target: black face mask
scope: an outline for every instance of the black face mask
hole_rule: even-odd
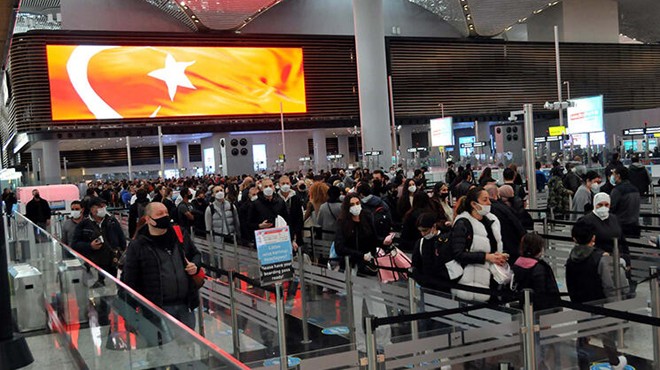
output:
[[[449,195],[449,193],[441,193],[439,194],[440,198],[444,199],[448,197]]]
[[[171,220],[169,216],[163,216],[163,217],[156,219],[152,219],[154,220],[156,224],[154,227],[160,229],[169,229],[167,228],[171,227]]]

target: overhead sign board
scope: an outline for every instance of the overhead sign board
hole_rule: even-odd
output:
[[[425,152],[429,150],[428,149],[424,147],[419,147],[415,148],[408,148],[407,151],[409,153]]]
[[[368,151],[364,153],[364,156],[377,156],[382,155],[383,152],[381,151]]]
[[[570,100],[573,104],[567,108],[568,120],[568,134],[594,132],[603,131],[603,95],[598,96],[574,99]]]
[[[454,140],[453,129],[452,125],[453,121],[452,117],[443,117],[445,118],[432,119],[430,122],[431,138],[431,146],[450,146],[454,144]]]
[[[479,142],[469,143],[461,143],[460,146],[461,149],[470,148],[475,148],[484,147],[488,145],[489,143],[489,141],[477,141]]]
[[[260,266],[260,275],[262,284],[271,284],[293,279],[292,256],[292,246],[290,238],[289,227],[285,226],[286,227],[265,229],[255,231],[255,238],[258,254],[258,258]]]
[[[566,130],[566,127],[564,126],[550,126],[548,132],[550,136],[556,136],[565,134]]]
[[[646,127],[644,128],[636,128],[626,129],[622,130],[624,136],[640,135],[651,134],[660,133],[660,127]]]
[[[331,155],[328,155],[327,158],[329,160],[340,159],[344,157],[344,155],[342,154],[335,154]]]
[[[312,157],[308,156],[306,157],[301,157],[300,156],[299,161],[303,162],[304,161],[311,161],[312,159]]]

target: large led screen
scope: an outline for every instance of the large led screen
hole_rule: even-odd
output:
[[[574,103],[574,106],[567,109],[568,117],[568,134],[604,131],[603,130],[603,95],[597,96],[570,100]]]
[[[452,117],[447,117],[443,118],[434,119],[430,120],[431,138],[431,146],[435,147],[444,146],[454,146],[454,138],[452,124],[453,120]]]
[[[155,47],[133,46],[61,45],[47,45],[47,53],[52,120],[94,120],[132,118],[148,118],[190,116],[207,116],[280,113],[280,104],[284,113],[306,113],[305,83],[303,65],[303,52],[301,48],[202,47]]]

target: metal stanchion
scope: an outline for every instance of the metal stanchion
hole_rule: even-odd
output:
[[[283,293],[282,282],[275,283],[276,295],[277,323],[278,327],[278,332],[280,355],[280,369],[284,370],[288,369],[288,364],[286,344],[285,314],[284,307]]]
[[[238,245],[237,240],[236,233],[233,234],[233,239],[234,253],[236,265],[236,271],[240,272],[241,270],[240,265],[240,261],[238,251]]]
[[[198,314],[199,330],[199,334],[203,337],[205,337],[204,316],[203,315],[204,309],[203,302],[203,298],[200,293],[199,297]]]
[[[301,293],[302,325],[303,335],[303,339],[300,343],[307,344],[312,343],[309,339],[308,314],[308,306],[306,288],[305,278],[304,271],[304,254],[302,250],[302,246],[299,246],[298,253],[298,265],[299,269],[298,273],[299,277],[299,284]]]
[[[234,271],[229,271],[229,284],[230,292],[230,309],[232,330],[233,354],[236,359],[240,361],[240,333],[239,329],[237,307],[236,303],[235,294],[236,286],[234,276]]]
[[[613,272],[614,284],[616,292],[616,297],[617,301],[621,301],[622,297],[621,286],[622,288],[622,281],[620,261],[620,253],[618,243],[618,238],[614,237],[613,240]],[[617,332],[618,346],[625,349],[624,336],[624,329],[618,329]]]
[[[555,220],[554,209],[549,207],[550,217],[551,220]],[[550,230],[553,231],[555,230],[554,225],[554,223],[551,223],[550,226]]]
[[[523,313],[524,321],[524,326],[521,330],[523,337],[524,358],[525,368],[527,370],[536,370],[535,340],[536,330],[534,323],[534,311],[531,296],[533,292],[529,289],[524,289],[524,309]]]
[[[357,328],[355,326],[354,319],[354,304],[353,295],[352,274],[349,256],[345,256],[345,275],[346,293],[346,297],[348,316],[348,326],[350,330],[351,349],[355,351],[356,345],[356,332]]]
[[[651,189],[653,197],[652,198],[652,213],[656,214],[658,213],[658,209],[657,194],[654,187],[651,184]],[[657,226],[659,221],[658,218],[654,217],[652,222],[654,226]]]
[[[376,344],[373,326],[373,316],[364,316],[365,326],[365,338],[367,354],[368,366],[368,370],[377,370],[377,365]]]
[[[416,290],[417,292],[415,281],[411,278],[408,279],[409,301],[409,305],[410,313],[413,314],[417,313],[418,309],[417,304]],[[417,320],[411,320],[411,334],[413,340],[417,340],[419,335],[418,324]]]
[[[215,248],[215,235],[213,231],[211,230],[209,234],[209,251],[210,259],[211,259],[210,263],[212,267],[218,267],[216,259]]]
[[[652,315],[653,317],[660,318],[660,278],[656,277],[650,280],[650,289],[651,295],[650,299],[651,303]],[[660,368],[660,327],[652,327],[653,345],[653,351],[655,368]],[[658,267],[653,265],[650,269],[650,274],[654,275],[658,273]]]

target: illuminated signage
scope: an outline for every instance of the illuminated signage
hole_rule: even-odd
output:
[[[464,149],[467,148],[473,148],[484,147],[488,145],[489,143],[489,141],[481,141],[477,142],[460,143],[460,148]]]
[[[453,120],[452,117],[444,117],[446,118],[433,119],[430,121],[431,139],[431,146],[450,146],[454,144],[454,138],[452,124]]]
[[[382,155],[383,152],[381,151],[368,151],[364,153],[364,156],[378,156]]]
[[[416,148],[408,148],[407,151],[409,153],[413,153],[424,152],[428,151],[428,149],[424,147],[418,147]]]
[[[567,108],[568,120],[568,133],[572,134],[577,133],[598,132],[603,130],[603,95],[577,99],[571,99],[572,105]]]
[[[306,113],[305,80],[303,66],[303,50],[299,48],[203,47],[63,45],[47,45],[47,55],[52,117],[53,121],[66,120],[93,120],[135,118],[159,118],[166,117],[262,114],[297,113]]]

